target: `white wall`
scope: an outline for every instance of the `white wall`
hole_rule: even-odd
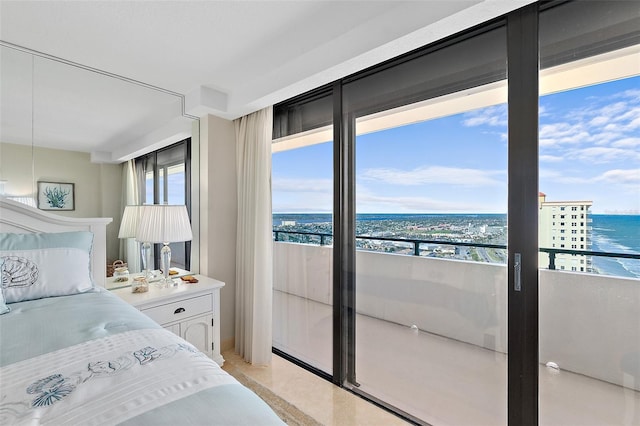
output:
[[[120,221],[122,178],[122,165],[91,163],[89,153],[42,148],[33,149],[29,146],[5,143],[0,143],[0,179],[6,180],[5,189],[6,195],[19,196],[33,196],[33,181],[42,181],[67,182],[75,184],[75,210],[54,212],[59,215],[73,217],[111,217],[114,221],[107,226],[107,259],[117,259],[119,247],[118,233]],[[32,165],[36,175],[32,174]]]
[[[408,326],[415,324],[422,330],[504,353],[507,352],[507,271],[504,265],[357,251],[356,256],[357,313]],[[554,361],[563,369],[640,391],[640,280],[612,277],[593,274],[540,270],[540,362]],[[274,290],[303,297],[328,305],[332,299],[331,264],[331,247],[274,242]],[[274,329],[287,326],[277,321],[288,316],[279,314],[274,316]]]
[[[233,347],[235,331],[235,272],[237,208],[235,130],[231,121],[209,115],[200,119],[200,273],[225,282],[225,286],[221,291],[221,348],[225,350]]]

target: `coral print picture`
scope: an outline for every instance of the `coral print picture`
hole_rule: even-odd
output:
[[[60,210],[69,211],[75,209],[74,183],[45,182],[41,181],[38,184],[38,208],[42,210]]]

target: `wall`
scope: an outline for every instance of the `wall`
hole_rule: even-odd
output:
[[[36,147],[33,151],[33,164],[31,146],[0,143],[0,179],[6,180],[5,195],[28,196],[33,193],[33,180],[69,182],[75,184],[75,210],[55,212],[59,215],[73,217],[111,217],[114,221],[107,226],[107,259],[117,259],[119,247],[118,233],[120,220],[122,179],[122,165],[91,163],[89,153],[78,152]],[[32,174],[32,164],[36,175]]]
[[[235,271],[237,211],[235,130],[231,121],[208,115],[200,119],[200,273],[222,281],[226,284],[221,291],[221,345],[222,351],[234,347],[235,325]]]

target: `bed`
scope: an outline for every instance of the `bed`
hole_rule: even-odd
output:
[[[149,425],[284,425],[266,403],[187,342],[163,328],[104,288],[106,272],[106,226],[112,219],[75,219],[54,215],[0,197],[0,266],[2,270],[2,289],[0,297],[0,424]]]

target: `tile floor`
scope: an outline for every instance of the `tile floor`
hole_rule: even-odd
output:
[[[408,423],[394,415],[339,387],[309,372],[274,354],[272,365],[268,367],[256,367],[245,362],[231,350],[223,352],[225,366],[229,364],[262,385],[266,387],[320,423],[327,426],[334,425],[377,425],[384,426],[407,425]]]

